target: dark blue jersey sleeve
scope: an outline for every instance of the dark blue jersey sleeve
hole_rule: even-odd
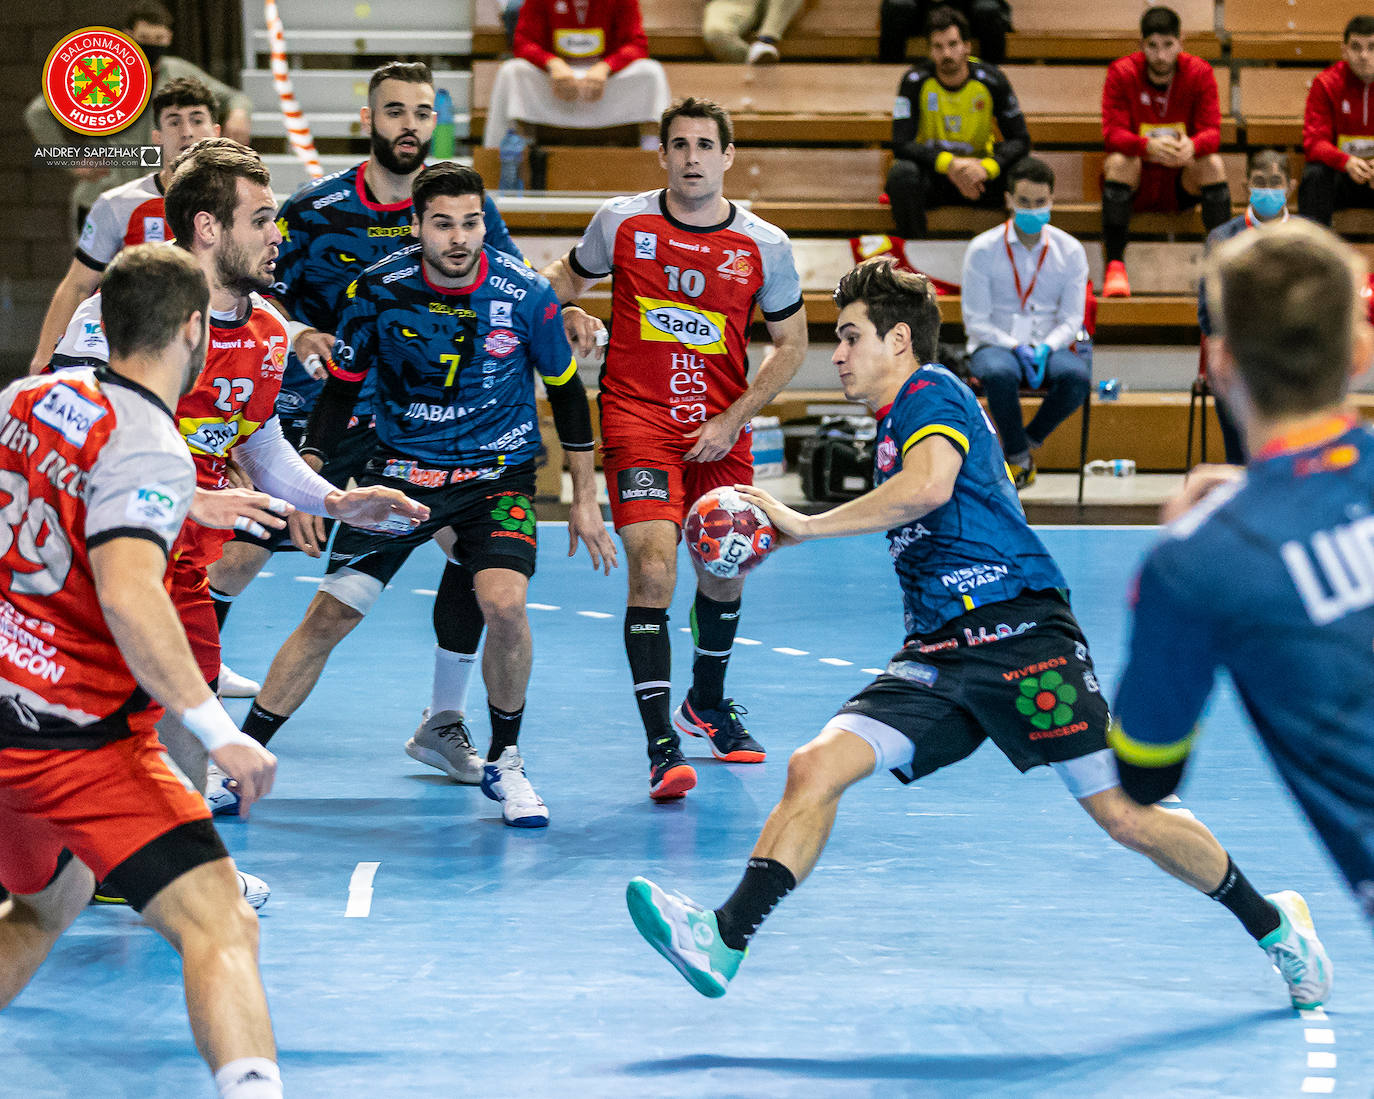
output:
[[[926,438],[937,435],[947,438],[966,458],[970,450],[970,441],[980,426],[981,411],[964,386],[958,380],[944,372],[927,371],[915,376],[907,383],[892,409],[893,436],[899,458],[904,457],[910,448]]]
[[[357,279],[348,286],[341,301],[343,311],[336,335],[332,364],[327,365],[331,376],[348,383],[361,384],[370,371],[377,352],[378,337],[377,326],[377,306],[370,283],[364,279]]]
[[[302,276],[308,253],[308,238],[299,219],[299,204],[293,199],[283,204],[279,212],[277,226],[283,238],[279,246],[275,270],[275,281],[271,289],[272,296],[294,317],[298,292],[302,284]]]

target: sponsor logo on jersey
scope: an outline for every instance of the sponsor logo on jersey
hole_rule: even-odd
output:
[[[452,316],[467,319],[476,319],[476,313],[469,308],[451,305],[445,302],[431,301],[428,305],[429,312],[433,314]]]
[[[507,329],[494,329],[485,336],[484,347],[487,353],[498,358],[503,358],[509,355],[519,347],[519,341],[515,333]]]
[[[897,448],[893,438],[885,435],[877,446],[875,454],[875,462],[879,470],[890,473],[895,464],[897,456]]]
[[[313,209],[319,210],[334,204],[347,198],[350,193],[346,190],[339,190],[317,199],[311,204]]]
[[[80,247],[85,248],[89,246],[95,239],[97,231],[95,223],[88,217],[85,222],[78,242]]]
[[[655,233],[636,231],[634,238],[635,259],[656,259],[656,250],[657,238]]]
[[[491,443],[483,444],[478,448],[495,451],[506,451],[513,450],[524,444],[526,435],[538,431],[534,421],[526,421],[506,432]]]
[[[1333,622],[1350,613],[1374,606],[1374,516],[1364,516],[1348,524],[1314,533],[1306,544],[1295,539],[1280,546],[1280,554],[1311,621],[1320,626]]]
[[[224,457],[240,438],[249,435],[261,425],[244,421],[239,413],[227,421],[222,418],[181,418],[179,428],[190,450],[194,453]]]
[[[527,294],[527,289],[500,275],[489,275],[487,283],[493,290],[507,295],[517,301],[523,300]],[[504,304],[509,309],[509,303],[494,303],[493,308],[498,304]]]
[[[180,518],[176,493],[169,485],[159,482],[139,487],[129,499],[125,514],[126,518],[146,526],[163,529],[179,526]]]
[[[367,231],[368,238],[387,238],[407,236],[412,232],[409,224],[397,226],[368,226]]]
[[[45,63],[43,73],[44,97],[53,116],[70,130],[93,136],[110,135],[125,130],[138,118],[146,106],[152,89],[153,77],[151,67],[138,44],[127,34],[104,27],[96,26],[81,29],[65,36],[54,46]]]
[[[491,301],[490,306],[490,325],[495,326],[509,326],[512,320],[513,303],[505,301]]]
[[[667,473],[661,469],[642,467],[632,467],[617,472],[617,489],[621,502],[648,500],[668,502],[670,498]]]
[[[905,120],[910,118],[912,111],[910,98],[906,96],[897,96],[894,102],[893,115],[894,120]]]
[[[725,340],[726,320],[723,314],[672,301],[636,296],[641,318],[640,337],[644,341],[677,343],[704,354],[718,354],[727,351]]]
[[[890,662],[886,669],[888,675],[908,681],[930,687],[934,686],[938,678],[938,670],[932,666],[907,660],[896,659]]]
[[[1010,572],[1009,566],[998,564],[979,564],[957,569],[940,577],[942,584],[961,594],[966,594],[981,586],[998,582],[1004,579]]]
[[[261,367],[263,374],[267,376],[279,376],[284,373],[288,352],[286,335],[274,334],[269,337]],[[244,341],[247,348],[252,346],[251,341]]]
[[[388,284],[411,276],[419,270],[419,265],[412,265],[384,275],[381,283]]]
[[[605,43],[602,28],[577,29],[571,28],[559,28],[554,31],[554,51],[563,57],[575,59],[594,58],[604,53]]]
[[[58,385],[53,387],[34,409],[35,418],[56,430],[74,446],[79,447],[84,445],[91,427],[105,415],[106,410],[66,385]]]
[[[143,218],[143,238],[146,243],[161,243],[166,241],[166,230],[164,217],[159,216],[148,216]]]

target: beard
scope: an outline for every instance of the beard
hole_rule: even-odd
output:
[[[467,258],[460,266],[458,262],[448,257],[443,253],[432,255],[425,253],[425,260],[444,277],[451,279],[463,279],[472,274],[481,258],[481,247],[468,254]]]
[[[432,141],[420,141],[418,135],[412,135],[419,144],[415,153],[406,155],[398,154],[395,148],[395,142],[389,141],[377,132],[374,124],[370,133],[371,152],[381,166],[390,173],[403,176],[411,174],[420,168],[429,153]]]
[[[247,249],[227,241],[215,258],[217,280],[221,286],[240,297],[245,297],[252,291],[264,292],[273,285],[273,274],[258,274],[252,265]]]
[[[183,398],[194,388],[205,366],[208,343],[208,325],[203,327],[200,339],[189,355],[179,395]]]

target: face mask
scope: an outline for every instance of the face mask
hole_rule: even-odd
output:
[[[1249,204],[1257,216],[1263,220],[1268,220],[1279,215],[1286,205],[1287,193],[1284,188],[1261,188],[1251,187],[1249,193]]]
[[[1015,209],[1013,215],[1014,224],[1018,231],[1027,235],[1038,235],[1050,220],[1051,208],[1048,206],[1032,210],[1020,209]]]
[[[166,55],[168,47],[160,45],[142,45],[141,48],[147,59],[150,66],[155,69],[162,57]]]

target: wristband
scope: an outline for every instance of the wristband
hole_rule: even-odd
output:
[[[297,337],[304,332],[310,330],[314,330],[314,326],[301,322],[293,320],[288,320],[286,324],[289,342],[293,351]]]
[[[180,716],[181,724],[202,742],[208,752],[213,752],[228,745],[235,744],[244,746],[257,745],[257,741],[243,733],[234,723],[218,699],[212,697],[203,703],[185,710]]]

